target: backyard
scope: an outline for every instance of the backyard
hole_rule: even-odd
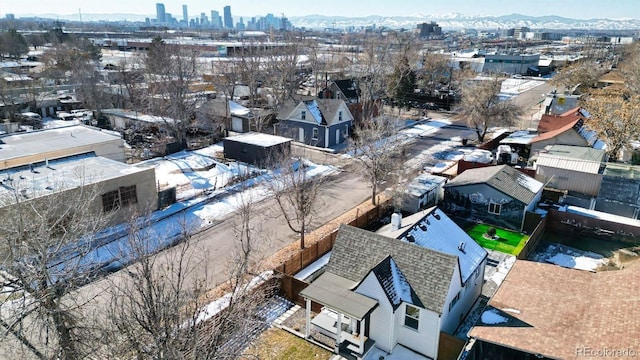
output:
[[[467,230],[467,234],[483,247],[487,249],[493,250],[516,256],[521,252],[530,236],[485,224],[477,224]],[[490,228],[495,229],[495,235],[493,237],[486,235]]]

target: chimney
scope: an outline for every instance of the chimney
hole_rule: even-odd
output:
[[[397,230],[401,228],[402,216],[400,213],[393,213],[391,216],[391,227],[393,230]]]

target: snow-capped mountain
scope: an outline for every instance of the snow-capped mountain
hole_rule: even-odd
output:
[[[527,27],[534,29],[571,29],[594,30],[619,30],[640,29],[640,20],[636,19],[574,19],[557,16],[542,16],[538,17],[515,14],[500,16],[465,15],[457,13],[440,15],[427,15],[419,14],[408,16],[378,16],[356,17],[333,16],[313,15],[289,18],[294,26],[318,29],[327,28],[336,28],[370,26],[393,28],[414,28],[418,23],[435,21],[444,29],[461,29],[465,28],[488,29]]]

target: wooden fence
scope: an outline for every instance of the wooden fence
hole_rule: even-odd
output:
[[[304,300],[298,294],[309,285],[307,282],[294,278],[293,275],[311,264],[330,251],[335,243],[340,225],[345,224],[361,228],[365,228],[389,214],[390,199],[379,197],[377,206],[366,204],[366,207],[361,205],[338,217],[312,232],[304,239],[309,239],[307,248],[294,251],[280,265],[275,268],[276,272],[281,274],[280,279],[280,291],[281,295],[297,304],[304,306]]]
[[[543,218],[535,229],[534,229],[522,250],[517,256],[517,259],[526,259],[535,249],[539,243],[546,229],[547,222],[549,217],[548,216]]]

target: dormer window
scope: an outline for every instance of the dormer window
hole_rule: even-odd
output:
[[[306,111],[301,111],[301,118],[302,120],[306,120]]]
[[[343,115],[342,111],[339,111],[338,113],[339,121],[342,121],[343,119]]]

